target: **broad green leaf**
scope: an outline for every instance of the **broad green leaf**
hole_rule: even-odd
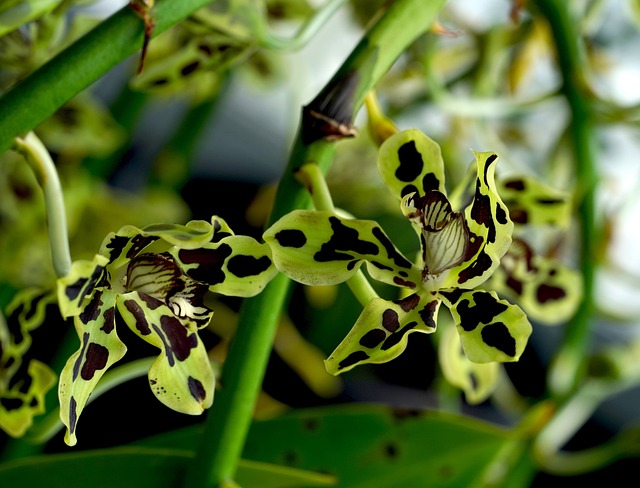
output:
[[[438,345],[438,357],[441,370],[446,380],[454,386],[462,390],[468,403],[473,404],[481,403],[491,395],[496,387],[499,376],[499,363],[495,362],[483,363],[474,363],[469,360],[461,346],[460,337],[452,323],[451,326],[441,326],[441,336]]]
[[[189,449],[133,447],[121,447],[109,449],[23,458],[0,465],[0,485],[15,488],[28,488],[41,485],[70,488],[114,488],[169,488],[181,486],[189,463],[193,460],[194,454],[190,445]],[[297,488],[301,486],[330,486],[334,484],[334,478],[329,475],[305,471],[298,469],[253,461],[240,460],[235,480],[244,488]]]
[[[345,372],[360,364],[388,362],[401,354],[406,347],[408,335],[413,332],[431,333],[435,331],[437,314],[440,302],[430,294],[421,295],[413,294],[406,298],[392,302],[378,298],[374,299],[367,305],[351,330],[325,363],[328,373],[335,374]]]
[[[526,243],[521,240],[514,240],[509,250],[502,259],[501,265],[494,273],[485,286],[518,303],[531,318],[546,324],[559,324],[567,321],[574,315],[581,301],[583,288],[581,275],[556,259],[535,255]]]
[[[409,129],[395,134],[390,137],[381,145],[378,155],[378,166],[380,174],[385,184],[398,200],[414,192],[421,196],[432,190],[446,193],[445,186],[444,164],[441,153],[440,146],[418,129]]]
[[[115,313],[116,293],[109,290],[97,290],[93,295],[90,301],[79,314],[74,317],[74,325],[81,342],[80,347],[68,360],[60,375],[59,387],[60,417],[67,429],[65,440],[67,444],[73,446],[77,443],[76,432],[77,422],[91,393],[108,368],[122,358],[128,349],[118,336],[115,326]]]
[[[452,292],[440,292],[451,312],[457,327],[465,354],[471,361],[479,363],[517,361],[525,348],[528,338],[531,334],[532,328],[525,314],[519,307],[499,298],[496,293],[479,290],[468,291],[456,290]]]
[[[189,319],[176,317],[172,310],[160,301],[149,296],[134,292],[118,295],[117,302],[118,310],[130,329],[145,341],[161,349],[161,353],[149,369],[149,383],[154,394],[163,404],[176,411],[197,416],[212,405],[215,385],[214,374],[204,346],[198,335],[196,324]]]
[[[340,218],[331,212],[296,210],[284,216],[265,232],[264,239],[271,247],[275,264],[279,271],[299,282],[309,285],[331,285],[346,281],[359,269],[363,260],[367,262],[367,269],[374,279],[398,286],[405,286],[415,289],[421,281],[420,271],[398,251],[379,225],[373,221]]]
[[[551,225],[566,229],[570,222],[572,201],[567,193],[557,190],[534,178],[523,176],[513,176],[508,178],[502,178],[497,180],[498,192],[508,209],[511,220],[517,224]]]

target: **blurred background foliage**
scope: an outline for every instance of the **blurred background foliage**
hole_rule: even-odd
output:
[[[305,0],[227,0],[215,2],[151,41],[143,72],[135,77],[138,57],[129,59],[63,107],[35,130],[54,157],[64,188],[73,259],[90,259],[107,233],[125,226],[223,217],[237,233],[260,237],[295,131],[300,107],[315,95],[388,0],[347,2],[308,39],[297,34],[324,2]],[[441,144],[449,183],[461,182],[473,157],[468,149],[500,153],[499,178],[526,174],[570,195],[577,204],[585,190],[579,186],[570,141],[571,122],[550,25],[533,0],[450,0],[430,33],[415,42],[376,88],[385,113],[401,128],[418,127]],[[312,416],[300,408],[361,402],[384,404],[405,412],[436,410],[483,419],[506,428],[538,415],[549,394],[546,375],[550,361],[563,339],[564,323],[553,327],[535,322],[533,336],[520,362],[500,367],[501,384],[490,399],[472,407],[442,376],[435,347],[440,337],[414,334],[404,355],[388,364],[359,367],[336,380],[321,365],[362,310],[346,287],[294,287],[287,316],[283,317],[256,416],[264,419],[294,408],[293,416],[254,426],[245,455],[250,459],[333,473],[331,465],[308,461],[317,448],[353,485],[364,482],[326,452],[341,428],[373,445],[393,432],[395,441],[381,445],[379,457],[418,466],[426,465],[442,440],[425,441],[410,430],[398,432],[385,409],[355,420],[339,409],[322,418],[334,432],[313,442],[296,438],[314,431]],[[567,3],[577,25],[584,56],[578,84],[585,95],[595,122],[591,143],[597,148],[597,246],[595,308],[589,342],[589,379],[600,381],[589,416],[566,439],[569,452],[614,443],[620,453],[594,465],[600,480],[625,472],[634,461],[615,461],[619,457],[636,456],[638,447],[630,433],[637,420],[640,295],[640,262],[637,251],[640,177],[639,94],[640,3],[636,0],[572,0]],[[49,255],[43,197],[32,173],[15,153],[0,155],[0,303],[4,309],[17,291],[27,287],[52,288],[55,278]],[[124,3],[116,1],[7,1],[0,5],[0,93],[5,92]],[[418,251],[416,239],[376,172],[377,146],[367,129],[364,111],[357,117],[358,137],[340,142],[328,179],[336,206],[358,217],[377,220],[408,257]],[[150,395],[142,377],[112,389],[85,410],[81,449],[112,447],[201,421],[163,409]],[[455,441],[467,446],[486,442],[479,453],[463,453],[453,440],[452,454],[479,464],[459,471],[444,461],[434,476],[445,486],[464,486],[511,441],[501,430],[474,424]],[[580,239],[575,205],[565,229],[531,226],[522,233],[536,253],[577,268]],[[221,297],[209,330],[203,336],[213,360],[222,365],[237,319],[239,299]],[[32,354],[50,362],[63,333],[55,310],[49,310],[47,329],[34,332]],[[551,463],[531,481],[531,486],[547,486],[561,475],[587,476],[580,472],[564,473]],[[439,433],[442,420],[430,413],[412,420]],[[45,453],[66,451],[59,433],[43,448]],[[28,4],[35,9],[16,19],[15,5]],[[135,397],[136,409],[118,406],[122,397]],[[145,357],[151,353],[143,344],[132,356]],[[345,453],[364,450],[345,441]],[[55,393],[48,396],[47,406],[55,405]],[[394,296],[380,285],[380,295]],[[260,445],[264,437],[276,444]]]

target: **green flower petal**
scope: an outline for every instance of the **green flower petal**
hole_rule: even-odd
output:
[[[132,331],[147,342],[163,351],[149,369],[149,383],[154,394],[163,404],[178,412],[194,415],[200,414],[212,405],[215,383],[214,374],[204,346],[197,333],[197,325],[188,319],[178,319],[173,313],[171,309],[160,301],[136,291],[118,296],[117,307],[124,320]]]
[[[57,293],[60,310],[63,317],[66,318],[79,315],[83,311],[85,304],[85,300],[91,299],[95,291],[96,285],[104,286],[102,282],[107,277],[106,268],[110,261],[105,256],[99,255],[95,255],[93,261],[81,260],[73,262],[70,270],[68,274],[57,281]]]
[[[100,379],[109,367],[123,357],[126,351],[126,347],[117,334],[115,326],[115,311],[116,293],[109,291],[97,290],[82,312],[74,317],[74,324],[81,343],[79,350],[70,357],[60,375],[59,390],[60,414],[61,420],[67,427],[65,442],[69,445],[75,445],[77,441],[76,436],[77,421],[91,393]]]
[[[514,240],[508,252],[503,258],[500,266],[485,285],[502,295],[517,302],[527,313],[532,319],[548,324],[557,324],[562,323],[570,319],[576,311],[582,298],[582,279],[580,274],[557,260],[533,254],[528,245],[523,240]]]
[[[513,226],[505,206],[497,192],[494,179],[495,165],[497,154],[489,152],[479,153],[474,152],[477,166],[477,173],[473,200],[465,210],[465,219],[469,234],[469,239],[465,255],[462,262],[448,271],[446,277],[441,282],[441,289],[462,287],[470,290],[487,280],[498,266],[502,257],[507,251],[510,245]]]
[[[551,225],[566,228],[570,224],[571,208],[571,200],[568,194],[552,188],[533,178],[524,176],[515,176],[497,180],[499,193],[509,210],[509,214],[512,221],[517,224],[536,224]]]
[[[449,327],[441,327],[442,333],[438,347],[438,354],[440,366],[445,379],[450,383],[463,391],[467,402],[471,404],[477,404],[486,400],[494,392],[499,376],[499,363],[495,362],[483,363],[474,363],[469,360],[461,346],[460,337],[453,326]]]
[[[329,373],[334,374],[345,372],[360,364],[371,363],[382,363],[390,361],[400,355],[406,347],[408,334],[414,332],[431,333],[435,331],[437,314],[441,302],[430,294],[423,296],[414,294],[402,300],[390,301],[378,298],[372,300],[365,308],[351,330],[345,338],[325,362],[325,367]]]
[[[496,293],[478,290],[470,291],[455,290],[450,292],[439,292],[445,303],[449,307],[457,327],[465,354],[472,362],[483,363],[495,361],[502,362],[510,362],[518,360],[525,347],[532,328],[525,314],[519,307],[499,298]]]
[[[8,318],[6,322],[0,313],[0,428],[13,437],[21,437],[33,423],[33,417],[45,411],[44,396],[55,383],[56,375],[47,365],[34,359],[29,359],[29,349],[32,343],[31,332],[43,323],[47,305],[55,301],[55,294],[35,289],[26,289],[17,294],[7,308]]]
[[[172,249],[170,252],[187,275],[195,281],[206,284],[211,291],[226,295],[246,297],[253,296],[261,291],[277,272],[271,257],[271,250],[268,245],[259,243],[251,237],[230,235],[214,243],[209,243],[197,249]]]
[[[378,155],[378,168],[384,183],[399,200],[408,195],[415,192],[421,197],[433,189],[445,193],[445,186],[444,165],[439,145],[419,130],[415,129],[409,129],[395,134],[388,138],[381,146]]]
[[[306,285],[327,285],[336,284],[347,280],[358,270],[363,260],[367,261],[367,269],[374,279],[398,286],[417,287],[421,280],[420,271],[398,251],[379,225],[373,221],[340,218],[331,212],[296,210],[284,216],[264,233],[264,239],[271,247],[276,268],[289,277]]]

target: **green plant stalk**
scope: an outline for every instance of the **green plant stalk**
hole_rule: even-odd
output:
[[[66,219],[66,213],[62,190],[56,168],[45,146],[33,132],[29,132],[24,138],[16,137],[14,145],[15,149],[24,156],[34,172],[37,180],[44,193],[50,247],[53,266],[58,277],[66,276],[71,266],[71,260]]]
[[[335,210],[330,192],[324,175],[316,163],[307,163],[300,168],[296,174],[301,183],[306,186],[311,196],[315,209],[326,211],[335,212]],[[353,276],[346,281],[348,287],[362,306],[365,307],[374,299],[379,297],[360,268]]]
[[[125,7],[71,45],[18,84],[0,98],[0,111],[3,115],[0,119],[0,154],[10,147],[17,136],[24,135],[50,116],[72,97],[88,87],[105,73],[142,47],[144,27],[142,20],[129,7]],[[211,2],[211,0],[157,0],[154,9],[156,24],[153,36],[157,35],[184,19],[198,9]]]
[[[571,115],[570,135],[576,162],[576,172],[578,183],[578,193],[581,197],[578,206],[580,225],[580,264],[584,287],[584,295],[583,300],[575,316],[569,323],[563,343],[550,369],[549,376],[549,386],[552,394],[560,398],[565,397],[577,388],[585,377],[585,364],[591,321],[594,309],[593,299],[594,269],[599,237],[595,223],[596,158],[593,143],[595,139],[592,107],[584,89],[585,85],[582,74],[586,65],[576,21],[571,18],[567,2],[563,0],[538,0],[537,5],[550,24],[557,51],[558,63],[563,79],[562,91],[568,103]]]
[[[234,476],[252,418],[252,413],[264,374],[280,314],[291,282],[280,274],[265,289],[260,295],[243,303],[238,330],[230,348],[223,372],[220,390],[206,421],[205,431],[195,459],[187,473],[185,483],[186,487],[218,486],[231,482]],[[352,96],[342,109],[354,116],[368,93],[400,54],[420,35],[430,27],[446,0],[398,0],[391,5],[388,10],[368,32],[322,92],[330,94],[339,85],[346,75],[355,70],[360,76]],[[294,174],[304,163],[315,162],[326,174],[334,151],[333,144],[322,139],[306,144],[302,140],[305,118],[297,135],[288,165],[281,180],[268,224],[272,224],[289,211],[299,208],[308,208],[310,200],[306,191],[295,179]]]

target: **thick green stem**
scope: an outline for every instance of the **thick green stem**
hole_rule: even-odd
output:
[[[6,151],[12,144],[16,136],[24,135],[50,116],[73,96],[85,89],[120,62],[142,47],[144,24],[131,8],[125,7],[85,35],[18,84],[0,99],[0,147],[0,153]],[[157,0],[154,9],[156,24],[154,36],[183,20],[197,9],[211,2],[211,0]]]
[[[598,236],[595,224],[596,159],[594,145],[594,125],[591,105],[585,93],[583,75],[586,65],[583,54],[577,22],[571,17],[568,4],[563,0],[538,0],[537,5],[550,24],[557,50],[558,62],[563,80],[562,91],[568,103],[571,114],[570,135],[575,157],[578,192],[581,197],[578,205],[581,244],[580,263],[584,286],[584,298],[576,315],[569,324],[564,341],[550,370],[549,385],[552,393],[560,397],[564,397],[576,389],[584,377],[590,326],[594,308],[593,301],[594,267],[597,252]]]
[[[58,277],[65,276],[69,271],[71,264],[66,218],[66,213],[62,190],[56,168],[45,146],[33,132],[29,132],[24,138],[17,137],[14,144],[16,150],[22,154],[32,168],[44,193],[51,255],[54,269]]]
[[[234,476],[251,421],[253,409],[261,384],[281,311],[284,306],[290,282],[281,275],[274,279],[258,297],[245,301],[242,308],[239,326],[229,352],[222,379],[222,387],[208,417],[205,430],[198,453],[187,474],[186,483],[188,487],[216,486],[230,482]],[[360,107],[365,96],[396,59],[415,39],[429,28],[446,0],[398,0],[392,4],[383,17],[372,27],[326,87],[311,105],[321,110],[329,105],[352,118]],[[310,139],[303,136],[310,133],[308,125],[311,121],[303,115],[302,124],[287,167],[279,186],[269,225],[291,210],[308,207],[310,203],[308,194],[294,178],[295,171],[305,163],[314,161],[326,173],[333,153],[333,145],[315,132]]]

